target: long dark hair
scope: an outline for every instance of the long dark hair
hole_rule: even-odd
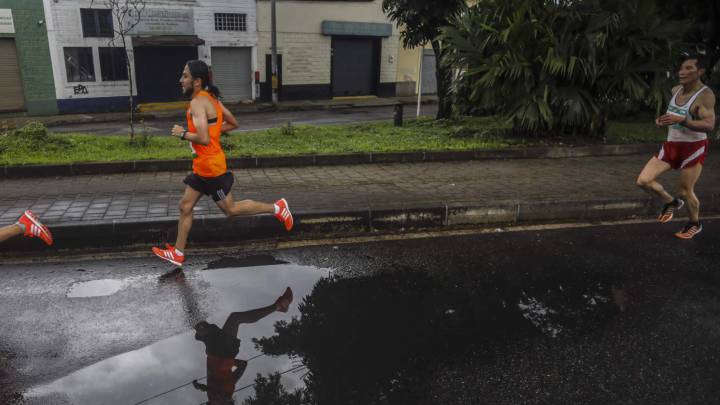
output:
[[[204,61],[198,60],[191,60],[186,63],[190,72],[192,79],[201,79],[201,88],[208,91],[212,96],[216,98],[220,98],[220,91],[212,82],[211,72],[210,68]]]

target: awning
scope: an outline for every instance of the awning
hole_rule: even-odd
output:
[[[327,36],[353,36],[376,37],[390,37],[392,34],[392,25],[385,23],[348,22],[346,21],[336,21],[324,20],[321,25],[322,33]]]
[[[152,46],[195,46],[204,45],[205,41],[195,35],[165,35],[163,36],[133,36],[132,39],[133,47]]]

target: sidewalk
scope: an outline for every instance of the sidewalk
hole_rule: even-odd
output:
[[[236,181],[232,191],[235,199],[251,199],[270,202],[286,197],[296,217],[296,227],[289,235],[271,215],[226,219],[209,198],[203,198],[197,206],[191,240],[204,242],[272,238],[302,238],[311,235],[353,234],[377,230],[400,230],[412,228],[493,225],[523,223],[653,217],[659,206],[634,185],[635,178],[647,159],[646,155],[545,159],[497,160],[241,169],[235,171]],[[53,230],[56,241],[55,249],[162,243],[174,240],[179,201],[184,187],[182,180],[187,172],[155,172],[126,174],[0,180],[0,224],[12,224],[25,208],[33,209]],[[720,161],[709,159],[698,187],[703,213],[720,212]],[[38,241],[19,238],[0,246],[0,254],[29,249],[49,251]],[[671,190],[675,189],[677,173],[668,173],[662,181]],[[669,236],[679,224],[664,225]]]
[[[271,103],[254,103],[246,104],[242,103],[228,104],[227,107],[235,114],[269,111],[304,111],[330,109],[340,109],[360,107],[366,108],[391,106],[400,103],[411,105],[417,103],[417,97],[394,97],[392,98],[338,99],[289,101],[280,102],[276,110]],[[48,127],[73,124],[111,122],[124,121],[129,120],[129,112],[117,112],[115,113],[101,113],[71,114],[48,116],[18,116],[14,114],[0,114],[0,131],[6,128],[19,128],[29,122],[40,122]],[[149,120],[160,118],[185,117],[184,107],[178,108],[176,103],[167,103],[171,109],[136,113],[134,118],[138,121],[142,119]],[[437,96],[422,96],[422,104],[437,103]]]

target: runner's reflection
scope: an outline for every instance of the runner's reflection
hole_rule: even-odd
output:
[[[240,341],[237,337],[239,325],[254,323],[276,311],[287,312],[293,298],[292,291],[288,286],[284,293],[271,305],[243,312],[234,312],[229,315],[222,328],[204,321],[195,325],[195,339],[201,341],[205,344],[207,357],[207,385],[199,383],[196,379],[192,385],[197,389],[207,393],[209,404],[233,404],[233,395],[236,383],[243,374],[247,366],[247,361],[235,358],[239,352]]]

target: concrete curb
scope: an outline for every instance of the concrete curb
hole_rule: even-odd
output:
[[[472,203],[443,203],[406,207],[357,207],[344,209],[298,210],[295,214],[295,228],[290,234],[286,234],[276,219],[269,215],[232,218],[216,215],[195,217],[190,242],[228,242],[248,240],[287,238],[296,239],[333,235],[354,235],[377,231],[403,231],[413,229],[443,228],[477,226],[501,226],[522,224],[579,221],[615,220],[640,217],[653,218],[661,207],[658,202],[649,198],[628,199],[544,201],[531,202],[509,201],[489,202],[485,204]],[[0,252],[37,251],[51,252],[55,250],[112,247],[117,248],[139,244],[158,245],[174,240],[177,218],[173,217],[134,220],[88,221],[50,223],[56,243],[52,248],[47,248],[40,242],[14,239],[4,243]],[[703,213],[720,213],[720,193],[700,196],[703,203]]]
[[[566,158],[596,156],[613,156],[655,153],[659,144],[635,144],[633,145],[600,145],[577,147],[539,147],[460,151],[445,151],[386,153],[357,153],[347,154],[233,158],[228,159],[228,167],[232,169],[311,166],[345,165],[383,163],[410,163],[502,159],[553,158]],[[125,173],[134,173],[168,171],[189,171],[192,165],[191,160],[141,160],[133,161],[47,165],[20,165],[0,167],[0,178],[22,178]]]

